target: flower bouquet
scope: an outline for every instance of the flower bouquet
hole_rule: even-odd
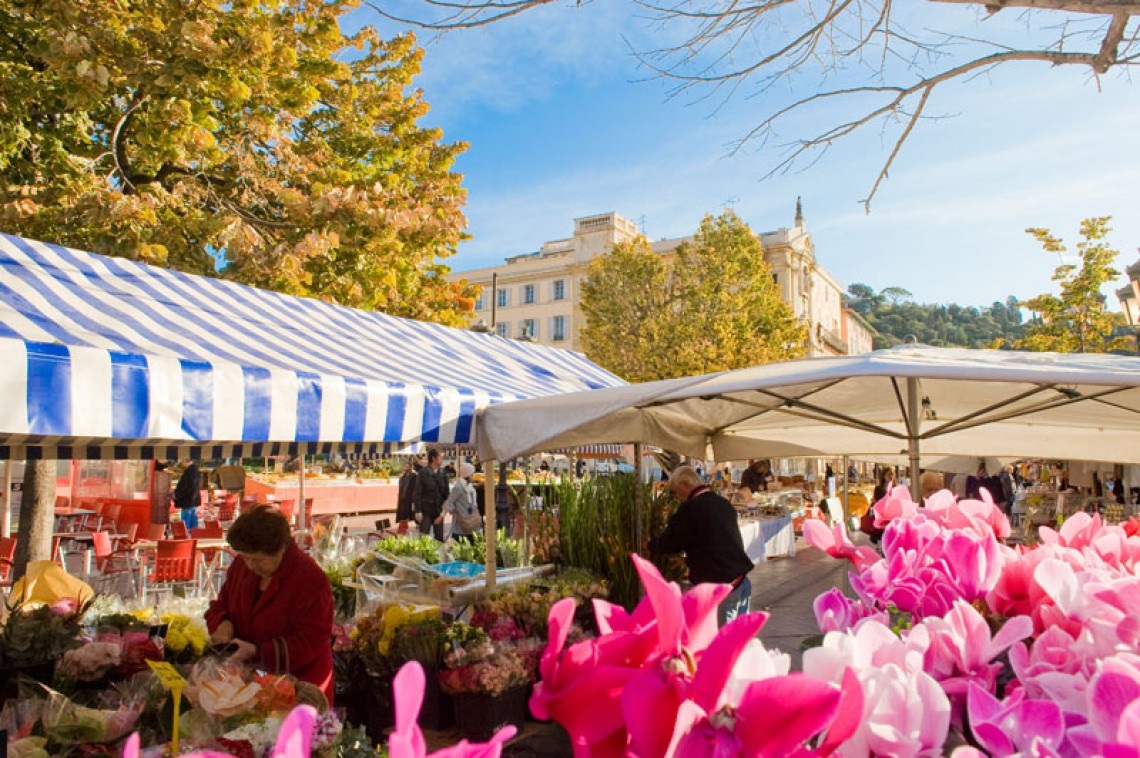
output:
[[[509,646],[493,648],[477,641],[477,635],[472,635],[472,651],[487,650],[483,658],[458,657],[454,660],[466,660],[457,666],[439,671],[439,687],[454,698],[456,725],[462,737],[474,740],[487,740],[504,725],[511,725],[521,728],[526,716],[526,699],[534,676],[525,657]]]

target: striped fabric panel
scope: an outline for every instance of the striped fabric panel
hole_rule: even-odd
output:
[[[0,411],[0,450],[37,457],[173,457],[157,451],[168,447],[184,453],[187,444],[230,450],[241,444],[285,445],[283,453],[316,452],[331,444],[341,451],[375,453],[428,443],[471,443],[475,411],[494,403],[621,384],[620,380],[577,353],[293,297],[0,234],[0,382],[9,401]]]

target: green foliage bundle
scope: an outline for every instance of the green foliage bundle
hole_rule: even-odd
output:
[[[641,542],[635,539],[638,515],[635,502],[636,480],[629,474],[584,479],[580,482],[565,482],[557,486],[557,500],[559,504],[558,531],[558,550],[565,565],[580,568],[606,580],[612,601],[632,610],[640,596],[640,583],[630,557],[632,551],[648,557],[648,540],[662,532],[668,512],[667,502],[655,497],[650,484],[643,484],[643,500],[649,506],[641,518]]]
[[[66,651],[81,647],[81,620],[87,607],[76,607],[73,602],[61,601],[53,605],[28,604],[8,607],[8,616],[0,630],[0,667],[7,668],[28,667],[60,659]]]
[[[454,540],[448,543],[447,548],[450,560],[455,561],[463,561],[481,564],[486,563],[486,537],[484,533],[479,533],[471,536],[470,541],[465,541]],[[523,550],[521,540],[509,537],[504,529],[498,529],[496,533],[496,566],[504,568],[519,566]]]
[[[411,536],[390,536],[383,537],[373,548],[377,551],[383,551],[398,557],[416,557],[431,565],[440,563],[440,543],[429,535]]]
[[[156,0],[71,2],[64,0],[13,0],[0,6],[0,225],[5,231],[199,274],[214,275],[221,263],[223,276],[254,286],[452,325],[464,324],[473,306],[473,288],[447,282],[441,259],[454,254],[464,231],[462,176],[450,171],[464,144],[442,144],[442,131],[417,124],[430,108],[412,84],[423,54],[410,33],[384,41],[371,26],[345,35],[356,0],[262,2],[209,0],[187,4]]]

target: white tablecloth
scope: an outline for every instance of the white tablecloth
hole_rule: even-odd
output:
[[[755,562],[765,561],[770,557],[781,555],[794,556],[796,551],[795,544],[795,534],[790,516],[779,516],[743,522],[739,525],[746,553]]]

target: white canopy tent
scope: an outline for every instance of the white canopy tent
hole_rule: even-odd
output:
[[[805,359],[714,374],[589,391],[504,404],[481,411],[476,427],[480,457],[506,459],[533,451],[596,442],[643,442],[704,459],[731,460],[758,456],[845,455],[856,456],[905,455],[910,464],[913,487],[917,487],[920,455],[1025,456],[1140,462],[1140,358],[1099,354],[1066,354],[936,348],[910,345],[856,356]]]

